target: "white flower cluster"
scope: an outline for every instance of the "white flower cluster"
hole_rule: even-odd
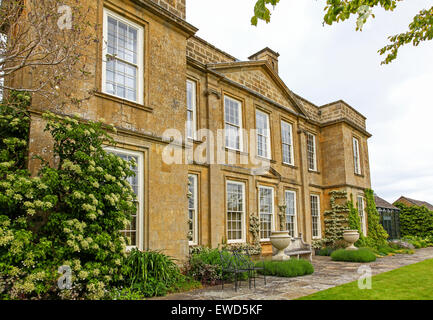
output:
[[[63,164],[62,165],[62,169],[67,170],[69,170],[76,173],[77,174],[82,174],[82,170],[79,164],[74,164],[69,160],[65,160]]]

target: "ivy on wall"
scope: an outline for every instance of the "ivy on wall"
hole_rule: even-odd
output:
[[[409,207],[402,203],[397,203],[395,204],[400,210],[400,231],[402,237],[409,236],[417,236],[425,238],[426,237],[433,236],[433,211],[429,211],[425,206],[420,207],[418,206],[413,206]]]
[[[388,234],[380,223],[380,216],[375,203],[373,190],[367,188],[364,192],[366,201],[366,207],[368,223],[368,234],[367,241],[370,246],[378,246],[387,245],[387,240],[389,236]]]

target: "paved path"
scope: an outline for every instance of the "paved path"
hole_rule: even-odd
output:
[[[165,297],[155,299],[174,300],[253,300],[289,300],[294,299],[336,286],[356,280],[361,276],[357,272],[360,265],[369,265],[372,269],[373,274],[376,274],[388,271],[425,260],[433,258],[433,248],[418,249],[413,255],[401,254],[380,258],[374,262],[366,264],[343,262],[334,262],[328,257],[323,257],[317,256],[313,258],[313,263],[315,270],[313,274],[305,276],[291,278],[271,277],[267,277],[267,284],[265,287],[262,278],[256,280],[256,289],[248,289],[248,282],[243,282],[240,289],[236,292],[233,285],[229,284],[224,286],[224,291],[221,290],[221,286],[214,286],[183,293],[169,295]]]

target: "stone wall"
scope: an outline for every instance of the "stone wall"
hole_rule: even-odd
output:
[[[185,0],[150,0],[153,2],[159,5],[173,14],[179,17],[184,20],[186,19],[186,5]]]
[[[334,120],[343,119],[347,119],[351,121],[355,124],[364,129],[366,128],[365,117],[355,110],[342,100],[320,107],[321,115],[321,122],[326,123]]]

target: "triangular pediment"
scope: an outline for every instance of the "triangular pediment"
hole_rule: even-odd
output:
[[[269,178],[281,180],[281,176],[280,173],[273,168],[271,167],[267,167],[269,168],[263,168],[253,169],[252,172],[253,175],[256,175]]]
[[[267,99],[287,108],[293,112],[306,115],[305,111],[298,101],[294,94],[290,91],[275,71],[273,71],[266,61],[244,61],[242,62],[231,62],[208,65],[208,68],[217,72],[223,75],[230,80],[239,84]]]

